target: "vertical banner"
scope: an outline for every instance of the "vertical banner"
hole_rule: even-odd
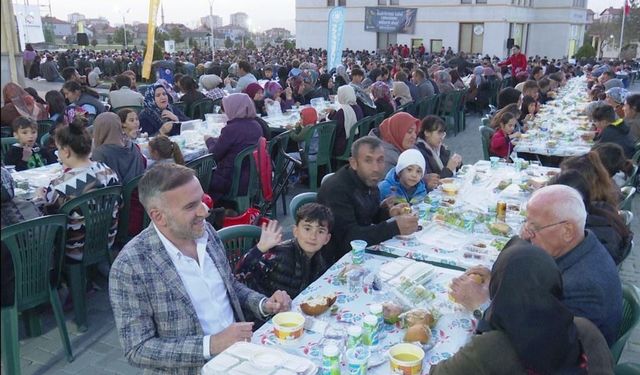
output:
[[[345,15],[345,7],[335,7],[329,12],[328,27],[328,35],[327,40],[328,44],[327,49],[327,67],[329,71],[341,64],[343,44],[343,39]]]
[[[157,13],[160,1],[161,0],[149,0],[149,13],[147,34],[146,49],[146,53],[144,59],[142,73],[142,78],[149,79],[151,72],[151,67],[153,59],[154,48],[155,38],[155,33]]]

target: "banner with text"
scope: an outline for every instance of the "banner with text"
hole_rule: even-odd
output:
[[[157,13],[160,1],[161,0],[149,0],[149,13],[147,33],[146,50],[143,65],[142,74],[142,78],[149,79],[151,72],[151,67],[153,60],[154,47],[155,39],[155,33]]]
[[[417,8],[365,7],[365,31],[389,33],[414,34],[415,26],[417,12]]]
[[[327,50],[327,57],[328,71],[336,67],[341,64],[342,57],[345,11],[345,7],[335,7],[329,12],[328,27],[328,35],[327,39],[328,43]]]

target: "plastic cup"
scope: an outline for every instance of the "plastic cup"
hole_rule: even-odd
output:
[[[358,269],[352,269],[347,274],[347,283],[350,293],[360,293],[363,289],[363,285],[364,275],[362,271]]]
[[[346,355],[348,371],[348,375],[363,375],[367,374],[368,360],[370,356],[370,350],[366,347],[359,346],[347,350]]]
[[[352,248],[351,252],[352,256],[352,263],[355,264],[362,264],[364,260],[364,256],[366,245],[367,247],[367,242],[362,240],[354,240],[350,242],[350,244]]]
[[[422,364],[425,354],[423,349],[415,345],[407,343],[402,343],[395,345],[389,350],[390,364],[392,373],[396,374],[411,375],[419,375],[422,371]]]
[[[378,317],[374,315],[366,315],[363,320],[363,333],[362,340],[363,344],[369,346],[373,346],[378,345],[379,341],[378,330]]]
[[[496,169],[498,167],[498,163],[500,158],[498,157],[490,157],[490,164],[492,169]]]

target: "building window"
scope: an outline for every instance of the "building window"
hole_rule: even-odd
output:
[[[459,51],[475,54],[482,53],[483,49],[484,23],[460,23]]]
[[[528,25],[523,23],[511,23],[510,28],[509,37],[514,39],[514,44],[519,46],[523,52],[526,51],[526,46],[528,38]]]
[[[400,1],[398,0],[390,0],[390,5],[394,6],[398,6],[400,5]]]
[[[335,0],[327,0],[327,6],[330,7],[334,7],[335,5]]]
[[[487,0],[476,0],[476,4],[487,4]]]
[[[472,4],[472,0],[461,0],[461,4]]]
[[[346,7],[346,0],[338,0],[338,6],[342,6]]]
[[[387,4],[387,0],[378,0],[378,5],[381,6],[386,6]]]

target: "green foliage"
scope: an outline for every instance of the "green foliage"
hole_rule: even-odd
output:
[[[232,48],[234,44],[232,40],[228,37],[227,37],[224,42],[225,49],[226,48]]]
[[[51,27],[44,27],[43,30],[43,32],[46,44],[47,43],[54,43],[55,41],[55,35]]]
[[[113,35],[113,43],[118,44],[125,45],[124,30],[123,26],[122,28],[117,28]],[[127,39],[127,44],[133,42],[133,33],[127,29],[126,33]]]
[[[255,49],[256,47],[256,46],[253,40],[249,39],[247,40],[245,40],[245,48],[250,49]]]
[[[590,44],[586,42],[583,46],[579,48],[575,55],[576,60],[577,59],[586,58],[590,58],[595,57],[597,52],[594,47]]]
[[[155,31],[155,41],[162,44],[163,46],[164,41],[170,39],[169,35],[165,32],[158,28],[156,28]]]
[[[189,47],[193,48],[197,48],[199,47],[197,41],[192,37],[191,36],[188,40],[188,43]]]
[[[90,43],[92,46],[92,47],[96,48],[95,47],[98,43],[98,42],[96,38],[93,38]]]
[[[109,44],[109,45],[113,43],[113,39],[112,35],[108,35],[106,36],[107,44]]]
[[[293,49],[295,49],[295,40],[285,40],[283,43],[283,47],[288,50]]]
[[[177,43],[181,43],[185,40],[179,28],[174,28],[169,31],[169,37]]]

